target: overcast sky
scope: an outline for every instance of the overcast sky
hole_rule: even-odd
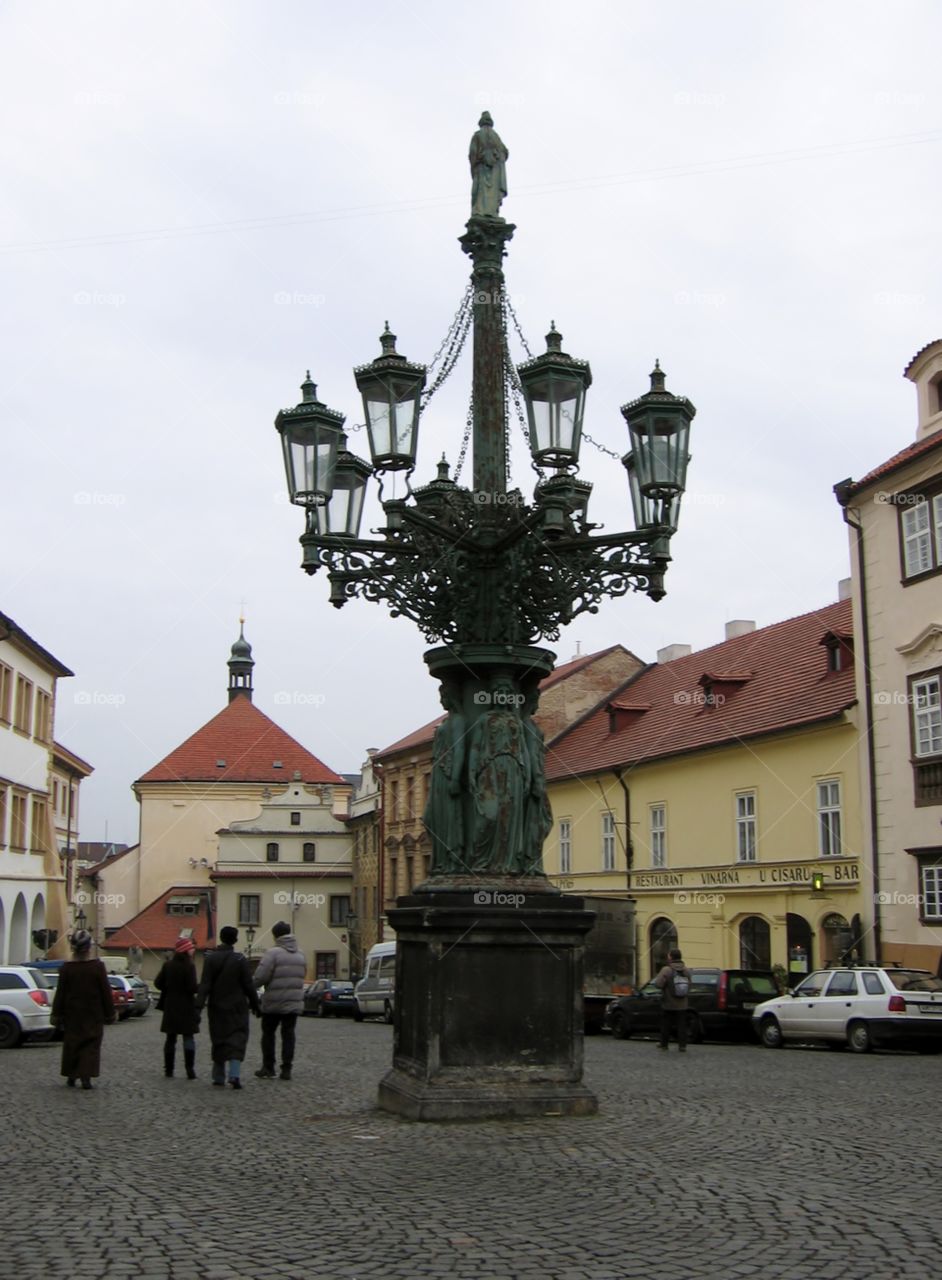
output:
[[[471,208],[467,145],[485,106],[510,151],[504,216],[518,226],[506,265],[508,287],[533,351],[554,319],[570,353],[592,361],[585,430],[620,456],[628,446],[620,405],[644,392],[656,356],[672,390],[695,402],[690,475],[664,601],[628,597],[572,624],[555,647],[562,660],[620,641],[647,661],[668,643],[714,644],[732,617],[770,623],[832,602],[849,567],[846,532],[831,486],[861,474],[915,438],[916,392],[900,375],[914,352],[942,334],[939,312],[940,8],[930,0],[758,3],[386,3],[214,2],[34,4],[0,6],[3,315],[3,545],[0,608],[77,673],[60,684],[56,738],[96,766],[82,790],[82,839],[136,840],[133,781],[226,704],[227,660],[243,601],[255,657],[255,703],[337,771],[356,771],[369,746],[384,746],[438,713],[437,691],[421,660],[426,645],[414,625],[363,601],[330,608],[326,580],[299,571],[301,513],[287,504],[274,414],[295,401],[308,366],[327,405],[363,421],[351,368],[374,357],[387,318],[410,360],[429,361],[462,298],[470,265],[457,244]],[[457,458],[471,378],[466,358],[422,419],[417,483],[432,478],[437,457]],[[581,473],[595,484],[591,513],[611,531],[632,526],[623,467],[585,445]],[[523,440],[515,431],[515,480],[530,493],[533,478]],[[374,492],[363,529],[380,523]]]

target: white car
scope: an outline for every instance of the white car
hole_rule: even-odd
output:
[[[0,970],[0,1048],[13,1048],[26,1039],[47,1040],[55,1034],[50,1021],[52,994],[41,971],[27,966],[2,966]]]
[[[374,945],[368,952],[363,976],[356,986],[354,991],[355,1001],[354,1019],[361,1022],[365,1017],[381,1015],[386,1023],[391,1023],[394,1017],[395,995],[396,942],[385,942]]]
[[[814,971],[787,995],[760,1003],[753,1013],[753,1024],[763,1045],[777,1049],[788,1041],[821,1041],[846,1045],[854,1052],[865,1053],[875,1046],[898,1044],[929,1052],[942,1051],[942,980],[926,970],[880,966],[860,966]]]

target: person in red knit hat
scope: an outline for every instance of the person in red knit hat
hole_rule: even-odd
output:
[[[188,1079],[196,1079],[195,1063],[196,1049],[195,1037],[200,1028],[200,1015],[195,1002],[198,985],[193,955],[196,948],[191,937],[180,937],[175,945],[173,957],[165,962],[155,980],[155,987],[161,992],[158,1007],[163,1012],[161,1031],[165,1034],[164,1053],[164,1073],[168,1078],[174,1075],[177,1037],[182,1036],[185,1070]]]

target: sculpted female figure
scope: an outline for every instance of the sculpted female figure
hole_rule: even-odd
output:
[[[521,873],[537,875],[543,873],[542,858],[543,845],[552,828],[553,822],[551,806],[547,794],[545,780],[545,739],[542,729],[531,717],[538,707],[539,695],[538,690],[534,690],[526,698],[523,726],[530,760],[530,784],[525,807],[524,856]]]
[[[507,194],[506,163],[509,153],[493,126],[493,121],[489,112],[485,111],[480,118],[478,131],[473,135],[470,146],[469,158],[472,175],[472,215],[499,216],[500,203]]]
[[[431,873],[465,872],[469,870],[464,858],[464,827],[462,793],[462,774],[465,762],[467,725],[460,708],[459,696],[454,686],[444,682],[439,697],[448,714],[435,731],[433,743],[433,756],[428,799],[422,819],[432,841]]]
[[[473,731],[469,756],[470,784],[474,807],[473,870],[519,875],[524,853],[524,819],[526,799],[531,779],[531,763],[518,706],[520,697],[512,681],[502,676],[491,681],[491,689],[487,697],[491,708],[478,719]]]

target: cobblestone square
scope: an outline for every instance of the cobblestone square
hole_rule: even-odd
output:
[[[259,1027],[255,1025],[241,1093],[209,1084],[208,1037],[201,1036],[196,1082],[163,1078],[158,1017],[152,1013],[106,1030],[102,1078],[91,1093],[67,1089],[58,1074],[59,1046],[30,1046],[0,1054],[4,1096],[2,1211],[5,1273],[17,1280],[68,1277],[138,1280],[393,1280],[412,1278],[612,1280],[616,1277],[823,1280],[927,1280],[940,1274],[938,1058],[903,1054],[856,1056],[819,1049],[773,1052],[749,1045],[705,1045],[664,1055],[649,1041],[586,1040],[587,1082],[600,1096],[599,1117],[437,1125],[402,1122],[375,1109],[376,1086],[391,1056],[391,1029],[379,1023],[302,1019],[293,1081],[257,1081]]]

